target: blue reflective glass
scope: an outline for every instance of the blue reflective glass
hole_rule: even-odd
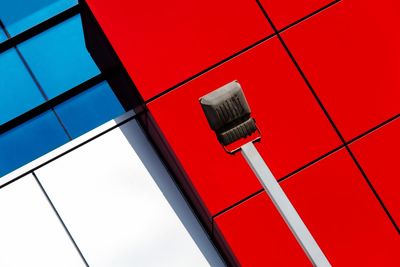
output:
[[[107,83],[104,82],[61,104],[55,108],[55,110],[69,133],[73,138],[77,137],[114,118],[121,114],[125,111]]]
[[[61,12],[68,8],[73,6],[77,4],[77,0],[5,0],[1,1],[0,8],[0,18],[3,22],[8,32],[13,36],[20,33]]]
[[[60,124],[52,111],[49,111],[1,135],[0,136],[0,177],[33,160],[61,145],[68,142],[68,138]]]
[[[80,17],[76,16],[19,45],[21,52],[34,73],[46,94],[50,99],[98,74],[99,70],[92,59],[85,46],[82,26]]]
[[[44,100],[40,92],[18,55],[15,49],[10,49],[0,54],[0,125],[42,103]]]
[[[5,34],[1,28],[0,29],[0,43],[6,40],[7,38],[6,34]]]

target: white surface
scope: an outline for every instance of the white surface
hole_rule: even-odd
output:
[[[32,175],[27,175],[19,180],[0,189],[0,267],[48,266],[66,267],[85,266],[83,262],[46,198]]]
[[[282,216],[292,232],[314,266],[323,267],[329,267],[331,266],[327,259],[293,206],[275,178],[257,150],[252,142],[249,142],[241,147],[241,152],[254,172],[270,198]]]
[[[136,121],[132,120],[122,126],[113,130],[39,169],[35,172],[73,237],[88,263],[90,267],[110,266],[114,267],[131,266],[169,266],[173,267],[204,266],[224,266],[220,258],[171,179],[144,136]]]

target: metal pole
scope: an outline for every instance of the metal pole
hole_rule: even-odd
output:
[[[304,223],[271,172],[252,142],[250,142],[240,147],[242,154],[254,172],[270,198],[282,216],[292,232],[314,266],[321,267],[326,267],[331,266],[324,254],[314,239]]]

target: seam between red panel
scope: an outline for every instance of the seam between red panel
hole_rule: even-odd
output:
[[[199,72],[192,76],[178,83],[156,95],[152,97],[145,101],[145,105],[172,91],[183,85],[204,74],[219,66],[232,59],[244,53],[262,43],[274,37],[279,33],[284,31],[294,26],[315,15],[323,11],[341,0],[336,0],[326,5],[307,15],[295,21],[284,27],[278,31],[273,27],[274,33],[267,36],[250,45],[239,51],[220,61]]]
[[[280,34],[276,27],[259,0],[255,0],[262,11],[266,19],[268,20],[285,50],[291,59],[296,68],[302,77],[307,86],[310,90],[315,99],[338,136],[355,164],[362,175],[364,179],[367,184],[384,211],[394,227],[398,233],[400,233],[400,229],[379,195],[376,190],[373,186],[370,180],[367,176],[361,165],[358,161],[353,153],[350,149],[347,143],[325,107],[303,71]],[[328,6],[330,7],[342,1],[340,0]]]
[[[292,177],[296,174],[310,166],[319,162],[333,154],[346,146],[348,146],[362,138],[368,135],[374,131],[378,130],[389,124],[395,120],[400,118],[400,113],[382,123],[359,135],[346,143],[336,148],[325,154],[310,162],[301,167],[282,177],[278,179],[278,183],[288,179]],[[264,189],[260,189],[242,199],[238,201],[226,208],[218,212],[212,216],[213,222],[214,226],[214,219],[219,216],[228,211],[236,207],[246,201],[252,198],[265,191]]]
[[[342,0],[335,0],[324,6],[301,18],[278,30],[276,32],[280,33],[302,22],[309,18],[314,17],[312,16],[316,15],[325,10],[341,1]]]
[[[164,90],[160,93],[152,97],[145,101],[145,105],[159,98],[172,91],[185,84],[206,73],[220,66],[230,60],[241,55],[242,54],[264,42],[276,36],[275,32],[263,38],[239,51],[220,61],[199,72],[196,74],[184,80],[173,86],[168,89]]]

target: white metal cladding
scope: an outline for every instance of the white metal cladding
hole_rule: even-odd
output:
[[[12,237],[12,233],[3,238],[3,234],[0,235],[0,266],[85,266],[68,235],[68,231],[87,262],[89,266],[158,266],[224,266],[219,255],[141,130],[130,112],[94,130],[4,177],[9,184],[0,189],[0,231],[9,228],[16,233],[20,230],[12,226],[19,224],[26,228],[26,246],[4,248]],[[36,214],[31,208],[30,193],[23,191],[13,193],[15,187],[30,178],[29,187],[34,187],[35,197],[41,199],[42,212]],[[15,261],[14,257],[33,254],[35,249],[40,251],[35,256],[43,263]],[[23,174],[33,172],[37,177],[48,196],[51,204],[32,175],[20,178]],[[2,200],[1,195],[8,191],[16,195],[11,198]],[[8,212],[3,218],[3,208],[6,204]],[[21,215],[12,216],[15,207]],[[51,203],[60,216],[59,221]],[[53,262],[58,259],[67,265]],[[1,264],[6,259],[8,264]],[[66,226],[64,230],[62,223]],[[25,209],[20,208],[21,204]]]
[[[36,174],[87,261],[90,266],[222,266],[222,262],[166,170],[151,147],[134,119],[119,128],[115,129],[36,171]]]
[[[4,267],[23,266],[58,266],[62,267],[81,266],[85,266],[81,258],[57,217],[34,177],[30,174],[0,189],[0,266]]]

